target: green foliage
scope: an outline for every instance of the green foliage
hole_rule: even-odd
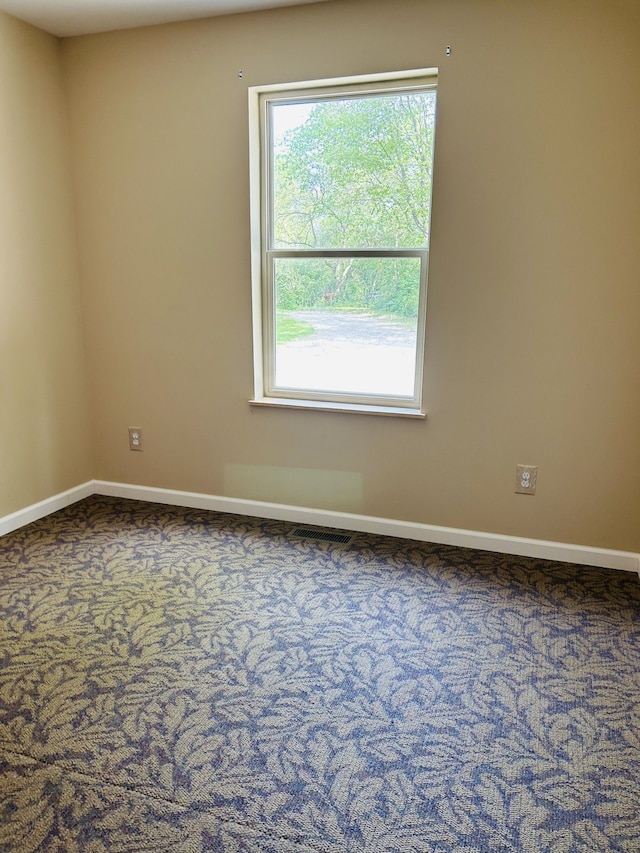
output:
[[[416,317],[418,310],[420,265],[418,258],[278,258],[276,262],[275,277],[278,311],[335,307],[357,309],[367,312],[395,314],[401,316]]]
[[[435,97],[433,92],[417,92],[317,101],[308,112],[305,122],[285,133],[276,148],[274,160],[274,235],[276,248],[423,248],[428,246]],[[415,264],[376,259],[330,259],[279,259],[276,283],[279,309],[319,307],[328,304],[412,316],[417,315],[419,282]]]
[[[297,320],[282,312],[278,312],[276,318],[276,343],[279,344],[285,343],[314,334],[316,330],[312,325],[304,321]]]

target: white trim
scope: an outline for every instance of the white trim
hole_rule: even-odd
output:
[[[66,507],[93,494],[95,481],[89,481],[83,484],[58,494],[27,507],[0,518],[0,537],[30,523]]]
[[[629,552],[453,528],[325,510],[128,484],[96,480],[87,482],[18,511],[0,518],[0,536],[8,533],[94,494],[179,506],[364,532],[494,552],[640,573],[640,554]]]
[[[316,79],[301,81],[292,81],[283,83],[258,85],[250,88],[254,92],[259,94],[283,91],[293,91],[314,88],[324,89],[339,86],[347,86],[374,83],[384,83],[388,81],[406,81],[412,79],[421,79],[431,77],[437,77],[440,68],[434,67],[385,72],[380,72],[368,74]]]
[[[640,573],[640,554],[550,541],[532,539],[381,518],[341,512],[172,490],[95,480],[95,493],[103,495],[286,521],[392,536],[426,542],[490,551],[500,553],[628,571]]]
[[[301,400],[293,398],[269,397],[253,398],[248,401],[250,406],[284,408],[311,411],[322,411],[399,417],[425,419],[427,415],[423,412],[415,409],[396,407],[349,403],[335,403],[318,400]]]

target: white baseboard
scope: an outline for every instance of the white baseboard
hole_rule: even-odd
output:
[[[390,536],[427,542],[571,563],[636,572],[640,575],[640,554],[636,553],[458,529],[361,515],[350,513],[286,505],[96,480],[88,482],[6,516],[0,518],[0,536],[68,506],[94,493],[102,495],[258,517]]]
[[[640,574],[640,554],[557,542],[524,538],[373,517],[344,512],[315,509],[257,501],[101,481],[94,481],[94,491],[98,494],[201,509],[370,533],[507,554],[636,572]]]
[[[66,507],[93,494],[95,489],[93,480],[78,486],[0,518],[0,536],[4,535],[43,517]]]

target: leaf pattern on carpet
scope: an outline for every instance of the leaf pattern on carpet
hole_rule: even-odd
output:
[[[95,496],[0,539],[0,852],[129,853],[149,851],[260,853],[636,853],[640,848],[640,585],[636,575],[357,534],[350,546],[290,539],[284,523]]]

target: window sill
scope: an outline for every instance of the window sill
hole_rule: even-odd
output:
[[[344,403],[329,402],[270,397],[249,400],[249,406],[284,408],[311,411],[323,411],[353,414],[408,418],[426,420],[426,414],[418,410],[410,408]]]

